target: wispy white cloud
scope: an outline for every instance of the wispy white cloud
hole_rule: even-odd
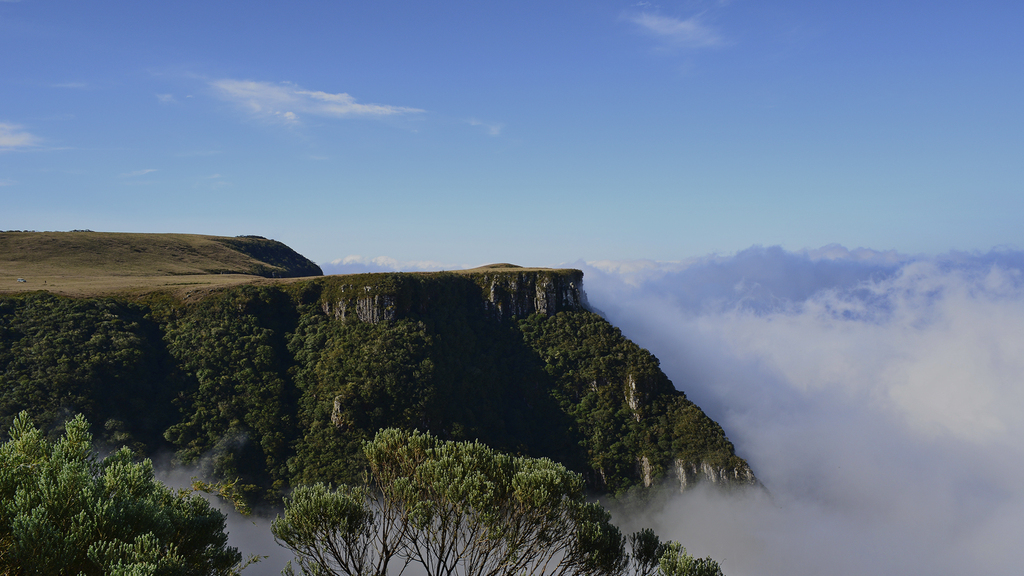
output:
[[[306,90],[292,83],[286,82],[278,83],[228,79],[221,79],[208,83],[220,97],[236,104],[255,116],[290,123],[298,122],[300,114],[338,118],[361,117],[379,117],[424,112],[420,109],[379,104],[364,104],[356,102],[355,98],[346,93],[334,94],[322,91]]]
[[[487,133],[492,136],[499,136],[505,125],[498,123],[486,123],[475,119],[471,119],[467,122],[473,126],[481,127],[486,130]]]
[[[717,47],[727,44],[719,32],[702,20],[702,15],[698,15],[685,19],[680,19],[644,12],[639,14],[630,16],[629,20],[636,24],[649,33],[670,43],[695,48]]]
[[[41,144],[41,138],[23,130],[21,126],[12,124],[0,123],[0,151],[7,150],[12,150],[31,147]]]
[[[195,187],[213,190],[218,190],[233,187],[235,183],[228,181],[221,173],[216,173],[202,177],[195,183]]]
[[[219,150],[194,150],[190,151],[180,152],[175,155],[178,157],[202,157],[219,155],[223,152]]]
[[[143,169],[135,171],[121,174],[120,177],[124,178],[128,178],[140,176],[153,172],[157,171],[159,169]]]
[[[7,186],[11,186],[15,184],[15,182],[14,181],[6,180],[0,180],[0,187]]]
[[[156,94],[156,97],[160,103],[173,103],[177,101],[172,94]]]

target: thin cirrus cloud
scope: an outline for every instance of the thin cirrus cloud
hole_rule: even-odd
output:
[[[141,176],[157,171],[159,169],[144,169],[135,171],[121,174],[120,177],[125,178],[129,178]]]
[[[381,117],[423,112],[421,109],[380,104],[368,104],[358,103],[355,98],[346,93],[334,94],[322,91],[306,90],[295,84],[287,82],[277,83],[246,80],[222,79],[209,82],[218,96],[227,101],[235,103],[244,110],[257,117],[289,123],[297,123],[301,114],[336,118]]]
[[[504,125],[499,123],[487,123],[474,119],[470,119],[468,122],[471,126],[480,127],[484,129],[489,136],[496,136],[500,135]]]
[[[684,19],[680,19],[643,12],[629,17],[629,20],[638,25],[647,32],[654,36],[672,44],[685,46],[693,48],[706,48],[722,46],[726,43],[718,32],[712,27],[704,23],[699,15]]]
[[[14,150],[37,146],[42,142],[40,138],[28,132],[24,131],[22,127],[18,125],[4,123],[0,123],[0,151],[5,150]]]

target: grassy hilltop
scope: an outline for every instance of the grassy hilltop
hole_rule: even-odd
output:
[[[56,232],[0,231],[0,295],[42,290],[71,297],[93,297],[164,292],[181,298],[189,294],[201,295],[216,289],[245,284],[265,284],[323,275],[320,267],[280,242],[256,236],[229,237],[191,234],[117,233],[85,231]],[[528,268],[506,263],[495,263],[468,270],[456,270],[445,274],[470,275],[500,271],[533,272],[551,269]],[[380,274],[358,274],[351,277],[372,277]],[[429,272],[411,274],[434,275]]]
[[[0,232],[0,293],[42,290],[73,296],[101,295],[121,292],[225,286],[252,282],[259,278],[288,278],[323,275],[320,267],[282,243],[256,236],[230,237],[187,234],[155,234],[77,231],[73,232]]]

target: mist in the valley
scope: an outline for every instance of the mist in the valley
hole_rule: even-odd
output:
[[[590,303],[637,344],[653,351],[674,383],[724,427],[741,457],[747,459],[766,489],[726,493],[705,487],[656,499],[641,510],[610,504],[624,532],[650,526],[664,539],[679,540],[693,555],[714,557],[727,575],[1014,574],[1024,562],[1024,380],[1024,253],[1006,250],[980,254],[954,253],[929,257],[831,247],[791,253],[778,248],[753,248],[728,257],[711,256],[682,262],[580,262]],[[269,527],[274,511],[249,517],[229,513],[230,542],[246,553],[271,555],[245,572],[251,576],[279,573],[291,554],[274,543]],[[188,473],[178,470],[176,484],[188,484]],[[381,261],[373,265],[391,270],[397,267]]]
[[[282,510],[267,508],[259,508],[244,516],[226,499],[208,493],[198,492],[203,496],[216,508],[226,516],[226,530],[229,536],[229,545],[238,549],[245,561],[254,556],[260,557],[257,561],[250,564],[241,572],[246,576],[279,576],[287,563],[294,558],[292,552],[276,542],[271,531],[271,522]],[[210,481],[215,480],[205,475],[197,466],[185,466],[174,462],[170,455],[165,454],[154,458],[155,478],[173,489],[192,489],[193,481],[198,480]]]
[[[669,377],[727,431],[740,456],[746,458],[768,491],[726,494],[702,488],[658,503],[642,513],[618,514],[625,530],[650,525],[664,538],[679,540],[695,555],[715,557],[728,575],[995,574],[1016,572],[1024,562],[1024,425],[1024,253],[1012,251],[919,257],[835,247],[796,253],[755,247],[731,257],[711,257],[679,263],[634,262],[582,262],[589,301],[628,337],[657,355]]]

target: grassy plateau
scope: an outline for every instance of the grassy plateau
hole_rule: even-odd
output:
[[[323,275],[318,267],[283,244],[256,236],[231,237],[172,233],[119,233],[86,231],[56,232],[0,231],[0,294],[43,291],[74,297],[125,295],[163,292],[191,300],[215,289],[244,284],[268,284],[289,283],[298,278]],[[499,262],[467,270],[454,270],[458,274],[473,274],[500,271],[530,272],[547,269],[522,267]]]
[[[272,282],[274,278],[322,275],[318,267],[279,242],[258,237],[228,237],[186,234],[111,233],[83,231],[79,232],[0,232],[0,294],[40,290],[71,296],[95,296],[137,292],[168,291],[177,293],[249,283]]]

